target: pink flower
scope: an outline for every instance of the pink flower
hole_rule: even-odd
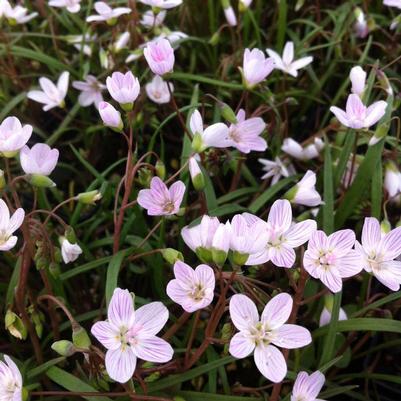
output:
[[[254,352],[254,359],[257,367],[264,377],[276,383],[281,382],[287,374],[287,366],[283,355],[275,346],[291,349],[299,348],[310,344],[312,339],[309,331],[301,326],[284,323],[289,319],[292,309],[293,301],[290,295],[286,293],[282,293],[273,297],[266,305],[260,319],[256,306],[252,300],[244,295],[237,294],[232,297],[229,305],[230,315],[233,323],[239,331],[231,340],[229,348],[230,354],[237,358],[244,358]]]
[[[313,57],[309,56],[308,57],[304,57],[294,61],[294,43],[290,41],[285,44],[282,57],[277,53],[271,49],[266,49],[266,51],[270,57],[274,60],[274,68],[282,71],[294,77],[298,77],[298,70],[303,68],[310,64],[313,60]]]
[[[114,22],[115,19],[122,15],[131,13],[131,9],[127,7],[118,7],[113,9],[106,3],[102,1],[98,1],[94,3],[94,7],[98,15],[94,15],[87,17],[86,21],[89,22],[99,21],[103,21]]]
[[[257,117],[246,119],[245,111],[241,108],[237,114],[237,123],[229,126],[228,138],[231,142],[231,146],[236,148],[243,153],[248,153],[251,151],[265,151],[267,148],[267,142],[260,136],[265,129],[266,125],[261,117]]]
[[[164,38],[161,38],[156,41],[149,42],[144,51],[144,55],[147,62],[150,68],[154,74],[162,76],[172,71],[174,66],[175,59],[174,54],[174,50],[168,40]]]
[[[233,7],[228,2],[228,7],[226,7],[224,8],[224,12],[227,23],[231,26],[236,26],[237,24],[237,20]]]
[[[328,236],[320,230],[314,232],[309,240],[308,247],[304,255],[303,263],[306,270],[312,277],[319,279],[334,293],[341,291],[342,287],[342,279],[356,275],[362,270],[362,260],[360,254],[352,248],[355,242],[355,233],[351,230],[348,229],[335,232]]]
[[[382,236],[379,221],[375,218],[365,218],[364,225],[362,231],[362,245],[357,241],[355,246],[362,259],[363,267],[367,272],[371,273],[384,285],[394,291],[399,291],[401,282],[401,261],[395,260],[401,253],[401,227],[392,230]]]
[[[203,264],[200,265],[194,270],[182,261],[177,261],[174,266],[174,272],[175,278],[168,283],[166,290],[168,296],[175,302],[181,305],[186,312],[193,312],[205,308],[210,305],[214,297],[215,279],[213,269],[207,265]]]
[[[50,5],[48,6],[55,7],[66,8],[69,12],[73,13],[77,13],[79,12],[81,7],[80,4],[81,0],[50,0],[48,4]]]
[[[292,224],[292,212],[289,200],[276,200],[273,204],[270,210],[266,226],[266,230],[268,234],[268,239],[263,250],[250,256],[246,264],[251,265],[263,264],[270,260],[275,266],[290,268],[295,262],[296,256],[294,248],[298,247],[308,241],[311,236],[315,231],[317,226],[315,221],[308,219],[299,223]],[[249,221],[249,214],[245,214]]]
[[[21,374],[17,366],[9,356],[4,355],[4,362],[0,360],[0,399],[3,401],[22,401],[23,398],[22,393],[22,387],[23,383]]]
[[[0,151],[3,155],[8,156],[8,155],[12,156],[22,148],[28,141],[32,134],[32,126],[27,124],[27,125],[22,126],[18,118],[16,117],[7,117],[0,125]]]
[[[250,50],[247,48],[244,52],[243,63],[243,67],[242,71],[245,84],[248,88],[252,88],[259,83],[265,80],[268,75],[273,71],[275,65],[272,58],[266,58],[263,52],[258,49],[254,49]]]
[[[365,15],[361,8],[357,7],[354,12],[356,19],[354,26],[354,30],[357,37],[360,38],[365,38],[369,33],[369,26],[367,21],[366,20]]]
[[[295,174],[295,169],[291,164],[287,165],[277,156],[274,161],[266,159],[261,158],[257,160],[263,165],[262,170],[266,173],[260,178],[265,179],[272,177],[271,184],[272,185],[276,184],[282,176],[284,177],[288,177]]]
[[[315,187],[316,183],[316,174],[309,169],[305,174],[303,178],[292,188],[287,192],[285,196],[293,203],[302,205],[307,206],[319,206],[322,202],[320,194],[317,192]]]
[[[323,386],[325,382],[325,377],[320,371],[316,371],[309,376],[307,372],[301,371],[297,376],[293,389],[291,396],[291,401],[323,401],[316,398],[317,397]]]
[[[134,311],[133,299],[128,291],[116,287],[108,307],[108,320],[96,322],[92,327],[91,332],[107,350],[105,360],[106,369],[109,376],[114,380],[121,383],[127,382],[132,376],[136,368],[137,358],[147,361],[163,363],[171,360],[174,352],[171,346],[164,340],[156,336],[166,323],[168,319],[168,309],[160,302],[153,302],[143,306]]]
[[[123,122],[122,121],[120,112],[115,109],[110,103],[106,102],[100,102],[98,108],[99,113],[104,125],[113,128],[117,130],[122,130],[123,126]]]
[[[169,189],[159,177],[153,177],[150,184],[150,189],[144,189],[138,192],[138,204],[147,210],[148,215],[153,216],[172,215],[178,212],[186,189],[184,184],[182,181],[178,181],[171,185]]]
[[[149,29],[153,29],[153,27],[157,27],[163,24],[165,18],[167,14],[168,13],[164,10],[163,10],[156,14],[151,10],[148,10],[142,14],[142,19],[140,20],[140,24]]]
[[[363,104],[361,99],[357,94],[353,93],[348,96],[346,107],[346,111],[342,110],[335,106],[330,107],[330,110],[344,126],[355,129],[368,128],[376,123],[384,116],[387,106],[387,102],[383,101],[378,101],[367,107]]]
[[[76,243],[70,243],[67,238],[62,239],[61,247],[61,251],[63,260],[66,264],[74,261],[78,258],[81,253],[82,255],[82,250],[80,246]]]
[[[12,234],[22,225],[25,216],[25,212],[22,208],[18,208],[11,217],[9,209],[6,203],[0,198],[0,251],[7,251],[11,249],[16,245],[18,238]]]
[[[20,160],[22,168],[26,174],[33,174],[46,176],[50,175],[56,166],[58,161],[59,155],[59,151],[56,149],[52,149],[46,144],[42,143],[34,144],[30,150],[28,146],[23,147],[20,153]]]
[[[319,327],[321,327],[329,324],[331,320],[332,315],[332,311],[331,311],[325,306],[322,311],[320,316],[319,323]],[[339,312],[338,320],[341,321],[347,320],[347,315],[343,308],[341,308],[340,307]]]
[[[116,101],[122,105],[126,105],[131,104],[136,100],[139,94],[140,90],[140,85],[138,79],[133,75],[131,71],[129,71],[124,74],[120,72],[114,72],[111,77],[107,77],[106,82],[107,88],[112,98]]]
[[[401,192],[401,173],[395,163],[391,161],[387,161],[385,168],[385,173],[383,186],[388,193],[390,199],[394,197]]]
[[[367,74],[360,66],[356,66],[351,69],[349,77],[352,85],[351,92],[360,96],[363,94],[366,84],[366,78]]]
[[[169,86],[172,93],[174,90],[173,84],[165,81],[159,76],[155,75],[151,82],[147,83],[145,86],[146,93],[149,98],[154,102],[158,104],[162,104],[169,103],[171,98],[169,88]]]
[[[382,4],[390,7],[395,7],[401,9],[401,0],[384,0]]]
[[[78,98],[78,102],[82,107],[86,107],[94,104],[97,109],[103,100],[102,92],[106,86],[100,83],[94,75],[88,75],[85,77],[85,81],[73,81],[72,86],[76,89],[81,91],[81,92]]]
[[[303,147],[298,142],[291,138],[286,138],[283,143],[281,149],[286,153],[297,159],[304,161],[319,157],[320,152],[324,147],[324,142],[319,138],[315,138],[313,143]]]

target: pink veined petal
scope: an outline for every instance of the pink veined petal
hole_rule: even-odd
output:
[[[269,258],[273,264],[279,267],[283,267],[288,268],[292,267],[294,264],[296,259],[296,255],[294,249],[290,247],[287,244],[283,243],[278,247],[270,247],[268,252]]]
[[[266,378],[275,383],[281,382],[285,377],[287,373],[287,367],[286,362],[283,355],[275,346],[271,345],[263,346],[265,345],[260,345],[255,348],[254,357],[255,363],[258,369]]]
[[[308,397],[313,400],[317,397],[325,383],[325,378],[324,374],[319,371],[316,371],[310,375],[308,381],[308,386],[307,393]]]
[[[163,204],[170,199],[170,194],[165,184],[158,176],[152,178],[150,185],[151,194],[155,201],[159,204]]]
[[[136,357],[132,350],[129,346],[125,346],[124,348],[120,348],[115,350],[107,350],[105,358],[105,364],[107,372],[110,378],[120,383],[126,383],[132,376],[135,370],[136,366]]]
[[[20,371],[15,363],[9,356],[4,354],[4,360],[12,372],[14,376],[14,377],[19,385],[22,385],[22,377]]]
[[[283,143],[281,149],[286,153],[294,157],[299,159],[303,159],[303,149],[301,145],[293,139],[291,138],[286,138]]]
[[[173,183],[169,189],[169,193],[172,200],[176,208],[179,209],[180,206],[186,189],[185,185],[182,181],[178,181],[174,183]]]
[[[204,264],[200,264],[202,265],[197,266],[195,270],[195,274],[199,282],[201,283],[207,288],[213,291],[214,291],[215,285],[215,277],[213,269],[209,266]]]
[[[188,288],[189,289],[195,283],[196,279],[195,272],[189,265],[179,260],[174,264],[174,274],[176,278],[184,288]]]
[[[255,347],[255,342],[246,334],[248,333],[240,332],[235,334],[232,338],[230,342],[229,349],[229,353],[236,358],[244,358],[250,355],[253,351]]]
[[[115,350],[121,347],[121,341],[119,340],[120,330],[116,327],[108,322],[104,321],[99,321],[94,324],[91,329],[92,334],[105,348]]]
[[[301,399],[306,397],[307,392],[309,383],[309,375],[306,373],[308,372],[300,371],[297,376],[293,387],[291,401],[295,398],[295,400]]]
[[[160,332],[168,320],[169,314],[168,310],[163,303],[159,302],[152,302],[148,304],[143,306],[136,310],[135,315],[135,328],[137,329],[141,336],[153,336]]]
[[[133,300],[128,290],[123,290],[119,288],[116,288],[110,301],[108,308],[108,319],[114,326],[119,327],[124,327],[129,328],[132,326],[134,319],[134,311]]]
[[[68,90],[69,78],[70,73],[68,71],[64,71],[60,76],[57,83],[57,87],[61,94],[63,98],[66,96]]]
[[[280,347],[288,349],[293,349],[303,347],[311,343],[312,341],[311,335],[309,331],[305,328],[294,324],[284,324],[275,331],[275,337],[272,341],[273,344]]]
[[[229,306],[230,316],[233,323],[238,330],[242,331],[247,330],[255,325],[259,320],[259,315],[255,303],[248,297],[244,295],[240,294],[234,294],[231,299]]]
[[[321,230],[316,230],[318,231],[313,232],[309,240],[308,245],[308,250],[309,250],[314,253],[316,252],[319,253],[321,249],[322,250],[326,250],[328,247],[328,239],[325,233]]]
[[[256,265],[263,264],[269,261],[270,260],[269,251],[266,249],[258,253],[252,254],[249,256],[247,262],[244,264],[250,266]]]
[[[351,277],[359,273],[363,268],[363,260],[361,254],[355,250],[352,249],[345,255],[338,259],[336,265],[339,272],[342,278]]]
[[[55,96],[57,93],[58,95],[58,90],[55,84],[49,79],[45,77],[41,77],[40,79],[39,77],[39,84],[45,94],[50,97]]]
[[[387,102],[383,101],[377,101],[367,108],[365,122],[364,120],[365,126],[367,128],[373,125],[377,122],[384,116],[387,106]]]
[[[149,189],[143,189],[139,191],[137,199],[139,205],[144,208],[147,209],[153,208],[156,206],[152,195],[152,191]],[[161,207],[160,210],[162,210]]]
[[[283,52],[283,56],[282,58],[285,65],[287,65],[291,64],[294,58],[294,43],[291,41],[290,41],[286,43]]]
[[[324,283],[323,284],[327,287],[334,293],[341,291],[342,287],[342,280],[340,276],[338,271],[336,271],[333,267],[323,272],[318,271],[320,280]]]
[[[347,127],[349,127],[349,119],[345,111],[335,106],[332,106],[331,105],[330,110],[340,122],[342,124]]]
[[[1,200],[0,198],[0,230],[2,230],[6,231],[9,229],[10,221],[10,213],[7,205],[2,198]]]
[[[308,56],[299,59],[293,62],[292,61],[291,67],[296,70],[302,69],[311,63],[312,63],[313,59],[313,57],[312,56]]]
[[[335,256],[339,258],[346,255],[354,245],[355,241],[355,233],[349,229],[340,230],[328,236],[328,244],[329,250],[335,252]]]
[[[383,237],[380,248],[380,252],[383,256],[383,259],[387,261],[392,260],[398,257],[401,253],[401,227],[397,227],[397,228],[392,230]]]
[[[289,246],[293,248],[297,247],[303,244],[308,241],[314,231],[316,231],[317,225],[314,220],[309,219],[299,223],[293,224],[290,228],[285,234],[285,243]]]
[[[389,261],[381,263],[379,269],[375,269],[373,272],[374,276],[384,285],[393,291],[397,291],[400,289],[401,279],[401,261]]]
[[[0,245],[0,251],[7,251],[11,249],[16,245],[18,238],[15,236],[11,236],[8,240]]]
[[[195,110],[192,114],[190,118],[190,128],[193,135],[194,135],[197,133],[202,134],[203,132],[203,121],[200,112],[197,110]]]
[[[362,245],[366,252],[369,253],[373,250],[377,249],[380,243],[381,239],[381,231],[379,222],[376,218],[371,217],[365,218],[363,227],[362,232]]]
[[[196,303],[193,299],[188,296],[188,290],[184,288],[181,284],[181,282],[176,279],[172,279],[167,285],[166,290],[167,295],[176,303],[180,305],[187,312],[191,313],[199,308],[199,303]]]
[[[228,138],[229,128],[223,123],[216,123],[206,128],[202,136],[204,144],[210,147],[223,148],[230,146],[231,143]]]
[[[358,95],[354,94],[350,94],[347,99],[346,106],[346,112],[348,116],[352,119],[352,118],[361,119],[365,116],[366,108],[361,99]]]
[[[250,213],[245,212],[246,213],[242,213],[241,217],[242,216],[246,221],[249,226],[257,222],[265,223],[265,221],[254,215]]]
[[[316,259],[319,257],[316,257],[315,252],[308,249],[304,254],[303,261],[303,265],[306,271],[313,277],[318,279],[319,278],[319,274],[318,272],[319,266],[316,266]]]
[[[268,325],[269,329],[276,329],[280,327],[288,320],[292,310],[293,304],[292,298],[289,294],[285,293],[280,293],[272,298],[266,305],[262,313],[261,320],[264,323]]]
[[[27,97],[30,99],[43,104],[47,104],[49,101],[49,97],[42,91],[37,90],[33,90],[28,92]]]
[[[267,222],[271,225],[273,229],[279,230],[283,232],[287,231],[291,225],[292,221],[292,212],[291,205],[289,201],[285,199],[281,199],[275,201],[272,206],[269,213]]]
[[[137,339],[137,344],[133,345],[133,350],[137,357],[145,361],[162,363],[170,361],[173,357],[174,351],[170,344],[164,340],[158,337],[154,336],[145,337],[139,336]]]

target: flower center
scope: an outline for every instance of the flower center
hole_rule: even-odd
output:
[[[198,302],[204,299],[205,295],[205,288],[199,283],[195,285],[194,285],[189,292],[188,295],[191,298],[195,301]]]
[[[229,136],[233,141],[237,143],[241,142],[241,137],[239,132],[238,129],[234,128],[229,131]]]
[[[268,345],[273,339],[273,335],[274,337],[273,331],[269,329],[267,325],[262,323],[263,322],[258,322],[255,326],[250,329],[250,332],[252,340],[254,341],[256,346],[260,345],[261,344]]]
[[[319,259],[318,260],[319,265],[326,270],[328,270],[334,265],[336,261],[336,257],[333,253],[329,252],[325,253],[322,252]]]
[[[5,243],[9,240],[10,236],[8,232],[5,230],[0,230],[0,245],[4,244]]]
[[[172,213],[174,211],[175,207],[174,203],[170,201],[166,202],[163,208],[164,212],[168,213]]]

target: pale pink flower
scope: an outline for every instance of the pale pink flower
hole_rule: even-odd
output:
[[[17,117],[6,117],[0,125],[0,152],[6,156],[8,155],[12,155],[20,150],[28,141],[32,134],[32,126],[27,124],[27,125],[22,126],[21,123]]]
[[[169,215],[175,214],[179,211],[186,188],[182,181],[177,181],[168,189],[166,185],[159,177],[153,177],[150,184],[150,189],[142,189],[138,195],[138,204],[147,210],[148,215],[154,216]]]
[[[154,102],[158,104],[162,104],[169,103],[171,98],[169,88],[169,86],[172,93],[174,90],[173,84],[165,81],[159,75],[155,75],[151,81],[145,85],[145,90],[148,97]]]
[[[0,399],[3,401],[23,401],[22,393],[22,389],[23,383],[21,374],[16,364],[12,360],[8,355],[3,355],[4,361],[0,361]]]
[[[106,87],[105,85],[99,82],[95,76],[89,74],[85,77],[85,81],[73,81],[72,86],[76,89],[81,91],[81,92],[78,98],[78,102],[82,107],[86,107],[94,104],[97,109],[103,100],[102,92]]]
[[[354,13],[356,17],[356,20],[354,24],[354,30],[357,37],[362,39],[366,37],[369,33],[369,26],[367,21],[366,20],[365,15],[361,8],[357,7]]]
[[[335,106],[331,106],[330,110],[344,126],[355,129],[368,128],[376,123],[384,116],[387,106],[387,102],[381,100],[373,103],[371,106],[367,107],[363,104],[359,96],[353,93],[348,96],[345,111]]]
[[[199,191],[203,189],[205,185],[205,182],[203,174],[199,164],[199,160],[200,160],[199,156],[200,155],[190,156],[188,165],[192,183],[193,183],[195,189]]]
[[[28,14],[29,10],[26,8],[20,5],[15,5],[17,6],[12,7],[10,3],[8,1],[3,5],[5,6],[3,11],[10,24],[10,25],[21,24],[28,22],[37,16],[38,14],[39,13],[35,12]]]
[[[140,20],[140,24],[149,29],[162,25],[167,14],[168,13],[164,10],[163,10],[156,14],[151,10],[147,10],[146,12],[142,14],[142,19]]]
[[[325,382],[325,377],[320,371],[316,371],[310,375],[306,372],[303,371],[299,372],[295,381],[291,396],[291,401],[324,401],[317,398]]]
[[[106,82],[107,88],[112,98],[120,104],[125,105],[132,104],[137,98],[139,94],[140,90],[140,85],[138,79],[133,75],[131,71],[129,71],[124,74],[120,72],[114,72],[111,76],[107,77]]]
[[[160,302],[153,302],[143,306],[135,311],[131,294],[127,291],[116,287],[108,307],[107,321],[99,321],[92,326],[91,332],[107,350],[105,360],[105,364],[108,375],[114,380],[121,383],[127,382],[132,376],[135,370],[138,358],[145,361],[162,363],[170,361],[174,352],[171,346],[164,340],[156,336],[167,322],[169,314],[167,308]]]
[[[64,263],[69,263],[74,261],[78,258],[81,253],[82,255],[82,250],[80,246],[76,243],[70,243],[67,238],[62,239],[61,248],[61,252]]]
[[[228,224],[220,223],[215,232],[213,237],[212,244],[212,258],[215,263],[219,265],[223,265],[226,260],[230,246],[230,233]]]
[[[359,253],[352,248],[355,243],[355,233],[351,230],[347,229],[334,232],[334,233],[328,236],[320,230],[314,232],[309,240],[308,247],[304,255],[303,264],[306,271],[313,277],[320,280],[334,293],[341,291],[342,287],[342,278],[351,277],[359,273],[362,269],[362,259]]]
[[[182,306],[185,311],[190,313],[205,308],[210,305],[214,297],[215,277],[213,269],[207,265],[203,264],[200,265],[194,270],[182,261],[177,261],[174,265],[174,272],[175,278],[168,283],[166,290],[168,296],[175,302]]]
[[[50,0],[48,4],[52,7],[65,8],[70,12],[73,13],[77,13],[79,12],[81,7],[80,4],[81,0]]]
[[[231,26],[236,26],[237,24],[237,18],[234,11],[233,7],[228,3],[228,7],[226,7],[224,8],[224,12],[227,23]]]
[[[401,9],[401,0],[384,0],[382,4],[390,7],[395,7]]]
[[[319,321],[319,327],[321,327],[330,324],[331,319],[332,315],[332,311],[330,311],[325,305],[321,313]],[[343,308],[339,308],[339,313],[338,320],[341,321],[347,320],[347,315]]]
[[[393,198],[401,192],[401,173],[396,165],[392,161],[388,161],[385,166],[385,170],[384,181],[383,185],[388,194],[389,198]]]
[[[290,268],[295,262],[296,256],[294,248],[298,247],[308,241],[311,236],[316,230],[317,226],[314,220],[308,219],[298,223],[293,223],[291,206],[289,200],[276,200],[273,204],[270,210],[265,228],[268,234],[268,239],[265,243],[265,247],[261,252],[251,255],[246,264],[251,265],[263,264],[270,260],[275,266]],[[256,218],[246,213],[245,216],[249,221],[254,221]]]
[[[70,75],[68,71],[64,71],[60,76],[58,80],[56,85],[46,77],[39,78],[39,84],[42,90],[42,91],[37,90],[33,90],[28,92],[27,97],[37,102],[44,104],[43,109],[45,112],[55,107],[59,107],[63,108],[65,105],[64,99],[65,99],[68,89],[69,79],[69,75]]]
[[[366,80],[367,74],[360,66],[356,66],[351,69],[349,76],[351,83],[352,87],[351,88],[351,92],[359,96],[363,94],[366,84]]]
[[[263,52],[258,49],[254,49],[250,50],[247,48],[244,52],[243,61],[243,65],[242,72],[245,85],[249,88],[253,87],[266,79],[266,78],[273,70],[275,66],[274,62],[272,58],[266,58]]]
[[[118,7],[113,9],[106,3],[102,1],[98,1],[94,3],[94,7],[98,15],[94,15],[87,17],[86,22],[103,21],[112,21],[122,15],[131,13],[133,11],[127,7]]]
[[[229,348],[230,354],[237,358],[244,358],[254,352],[254,359],[257,367],[264,377],[276,383],[281,382],[287,374],[287,365],[283,355],[276,346],[288,349],[293,349],[303,347],[311,343],[312,339],[309,331],[303,327],[293,324],[284,324],[289,319],[293,305],[293,301],[290,295],[286,293],[282,293],[273,297],[266,305],[260,319],[256,306],[252,300],[245,295],[237,294],[231,298],[229,307],[231,320],[235,326],[239,331],[231,340]]]
[[[401,253],[401,227],[392,230],[386,234],[382,235],[379,222],[375,217],[365,218],[364,225],[362,231],[361,245],[357,240],[355,248],[362,258],[363,269],[372,274],[384,285],[394,291],[399,291],[401,282],[401,261],[395,260]]]
[[[265,179],[272,177],[271,186],[275,184],[280,180],[281,176],[288,177],[295,174],[295,168],[290,164],[286,164],[277,156],[274,161],[261,158],[257,160],[263,165],[262,170],[266,173],[260,178]]]
[[[322,202],[320,194],[316,190],[315,186],[316,184],[316,174],[309,169],[305,174],[303,178],[291,189],[287,193],[292,203],[298,204],[306,206],[316,206],[321,204]]]
[[[162,9],[170,9],[178,6],[182,4],[182,0],[138,0],[142,3],[155,8]]]
[[[308,57],[304,57],[294,61],[294,43],[290,41],[285,44],[282,57],[278,53],[271,49],[266,49],[266,51],[270,57],[274,60],[274,68],[282,71],[294,77],[298,77],[298,70],[302,69],[308,65],[313,61],[313,57],[309,56]]]
[[[309,144],[304,147],[292,138],[286,138],[283,143],[281,148],[284,152],[297,159],[304,161],[319,157],[320,152],[324,147],[324,142],[319,138],[315,138],[313,143]]]
[[[120,112],[113,107],[110,103],[106,102],[100,102],[98,106],[98,110],[101,118],[104,124],[105,125],[118,130],[121,130],[123,126],[123,122],[122,121]]]
[[[194,140],[192,145],[194,150],[198,153],[202,152],[209,147],[224,148],[231,146],[231,141],[228,136],[229,136],[229,128],[223,123],[216,123],[211,125],[204,129],[203,124],[203,120],[198,110],[195,110],[192,114],[190,118],[190,129],[194,136]]]
[[[50,175],[55,168],[57,164],[59,156],[59,151],[56,149],[51,149],[47,144],[41,143],[37,143],[31,147],[25,146],[21,149],[20,156],[20,162],[22,168],[26,174],[31,174],[47,176]]]
[[[117,40],[113,43],[111,47],[112,51],[116,52],[117,53],[123,49],[128,47],[129,42],[131,38],[130,32],[126,31],[124,32],[118,36]]]
[[[6,203],[0,198],[0,251],[7,251],[11,249],[16,245],[18,238],[12,234],[22,225],[25,216],[25,212],[22,208],[18,208],[11,217],[9,209]]]
[[[240,109],[237,114],[237,123],[230,125],[228,134],[228,138],[231,142],[231,146],[236,148],[243,153],[248,153],[251,151],[265,151],[267,147],[266,140],[261,137],[261,135],[265,129],[266,125],[261,117],[255,117],[247,119],[244,109]]]
[[[147,62],[150,68],[154,74],[162,76],[172,71],[174,66],[175,58],[174,51],[168,39],[161,38],[156,41],[149,42],[144,49],[144,55]]]

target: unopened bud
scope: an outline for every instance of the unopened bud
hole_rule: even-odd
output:
[[[166,248],[162,250],[162,255],[163,257],[168,263],[173,265],[173,264],[179,260],[182,261],[184,261],[184,257],[183,257],[182,253],[172,248]]]
[[[87,333],[87,332],[82,326],[78,325],[78,326],[73,328],[72,336],[73,344],[78,348],[84,349],[88,349],[91,345],[91,341]]]
[[[158,160],[155,165],[155,170],[158,177],[162,180],[164,180],[166,175],[166,168],[164,162],[160,160]]]
[[[31,184],[32,185],[39,188],[48,188],[55,187],[56,185],[49,177],[42,175],[36,174],[34,174],[30,176],[29,180]]]
[[[84,204],[94,204],[99,200],[102,198],[102,194],[98,191],[100,190],[95,190],[91,191],[80,193],[77,196],[77,201]]]
[[[6,313],[5,320],[5,327],[10,333],[10,334],[19,339],[25,340],[27,336],[27,330],[23,323],[21,318],[9,309]]]
[[[213,46],[216,46],[219,42],[220,38],[220,34],[218,30],[217,32],[214,33],[209,40],[209,44]]]
[[[63,356],[68,357],[72,355],[76,352],[74,345],[71,341],[65,340],[55,341],[51,346],[51,348],[60,355]]]
[[[64,236],[71,244],[75,244],[77,242],[77,238],[74,229],[70,226],[68,226],[65,230]],[[62,241],[61,239],[61,241],[60,244]]]
[[[4,189],[6,185],[5,174],[4,176],[4,171],[0,169],[0,190]]]
[[[238,123],[236,115],[232,108],[227,104],[222,102],[221,101],[218,105],[220,109],[222,117],[231,123],[234,124]]]

